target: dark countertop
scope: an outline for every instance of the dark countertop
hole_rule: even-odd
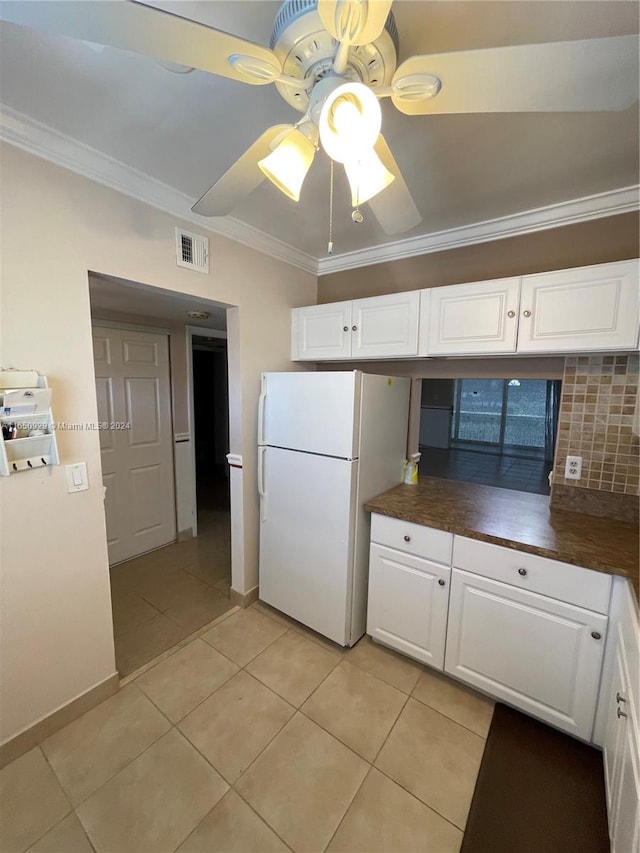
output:
[[[567,511],[550,510],[547,496],[430,477],[422,477],[417,485],[399,485],[367,502],[364,507],[368,511],[447,531],[464,536],[626,578],[632,582],[637,598],[639,591],[639,528],[634,524]]]

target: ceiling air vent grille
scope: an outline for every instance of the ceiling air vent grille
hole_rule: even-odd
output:
[[[176,227],[176,243],[177,265],[183,267],[206,273],[209,272],[209,239]]]

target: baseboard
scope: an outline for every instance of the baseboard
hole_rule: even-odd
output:
[[[259,596],[259,587],[257,586],[244,594],[238,592],[232,588],[230,590],[230,600],[235,605],[245,608],[257,601]]]
[[[118,691],[120,683],[119,674],[115,673],[89,690],[0,745],[0,768],[4,766],[28,751],[52,734],[94,707]]]
[[[178,532],[177,537],[177,541],[180,542],[188,541],[194,538],[193,533],[193,529],[189,528]]]

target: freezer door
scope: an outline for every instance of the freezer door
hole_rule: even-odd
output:
[[[260,566],[259,593],[261,599],[341,645],[348,645],[350,625],[353,549],[353,524],[357,462],[267,447],[262,450],[260,536]]]
[[[259,410],[258,444],[273,446],[349,459],[357,456],[356,425],[359,421],[361,373],[357,371],[338,372],[296,372],[263,374],[262,387]]]

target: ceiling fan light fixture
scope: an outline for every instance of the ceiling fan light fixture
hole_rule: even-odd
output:
[[[367,202],[391,184],[395,177],[383,164],[374,149],[369,149],[361,154],[359,159],[343,163],[350,187],[352,207],[356,208],[361,204]]]
[[[323,104],[318,121],[320,140],[325,151],[331,159],[341,163],[356,160],[363,150],[372,148],[380,132],[381,124],[381,112],[377,97],[368,87],[361,83],[350,82],[339,86],[330,93]]]
[[[299,201],[302,185],[315,156],[316,149],[313,143],[298,128],[294,128],[288,132],[277,146],[269,155],[258,162],[258,166],[265,175],[277,188],[295,202]]]

